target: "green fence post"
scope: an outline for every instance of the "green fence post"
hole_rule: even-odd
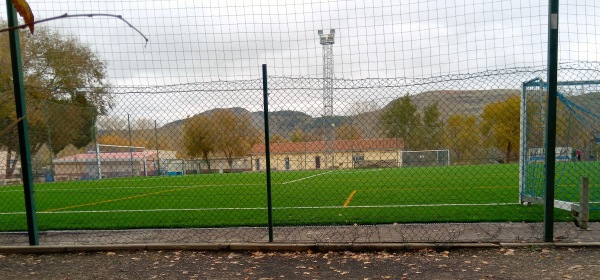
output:
[[[158,121],[154,120],[154,126],[155,140],[156,158],[157,170],[155,175],[159,175],[158,176],[162,175],[160,172],[160,159],[158,141],[157,122]]]
[[[129,139],[129,146],[130,158],[131,172],[131,176],[129,177],[134,177],[134,159],[133,152],[132,135],[130,121],[130,114],[127,114],[128,133]]]
[[[549,0],[548,33],[548,89],[547,117],[546,122],[547,126],[545,138],[546,165],[545,184],[544,217],[544,242],[552,242],[554,234],[554,199],[555,193],[554,189],[555,181],[555,158],[556,136],[556,121],[557,99],[557,79],[558,57],[558,34],[559,0]]]
[[[268,98],[267,75],[267,65],[263,63],[262,67],[263,81],[264,107],[264,115],[265,137],[265,146],[266,168],[267,192],[268,216],[268,230],[269,242],[273,242],[273,229],[272,206],[271,178],[270,159],[269,129],[268,112]]]
[[[98,180],[102,179],[102,171],[100,153],[98,140],[98,136],[96,123],[97,117],[96,118],[93,108],[92,110],[92,119],[93,125],[92,129],[94,145],[95,158],[96,162],[96,170],[97,174],[96,179]]]
[[[21,169],[23,181],[29,241],[29,245],[39,245],[39,237],[37,225],[34,195],[34,189],[31,164],[31,159],[30,144],[28,130],[28,123],[26,115],[26,106],[24,90],[20,44],[19,34],[19,30],[10,30],[9,35],[13,80],[16,111],[17,119],[22,119],[18,123],[19,147],[21,162]],[[8,26],[13,27],[18,25],[18,21],[16,12],[10,0],[6,0],[8,20]]]
[[[49,122],[48,100],[45,100],[44,105],[45,103],[45,119],[47,132],[48,142],[48,146],[50,153],[50,172],[53,179],[55,175],[54,171],[55,169],[53,159],[54,155],[52,143],[51,137],[52,138],[51,128]],[[54,180],[55,179],[51,180],[54,181]]]

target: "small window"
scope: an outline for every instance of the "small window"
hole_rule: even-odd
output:
[[[286,157],[284,161],[285,168],[286,170],[290,170],[290,161],[289,157]]]
[[[357,154],[352,156],[352,160],[355,162],[362,161],[364,161],[364,155],[362,154]]]

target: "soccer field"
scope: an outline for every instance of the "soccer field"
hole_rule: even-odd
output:
[[[427,222],[502,222],[542,221],[544,211],[540,205],[526,207],[519,204],[518,165],[490,165],[423,167],[392,169],[330,170],[272,172],[272,201],[274,225],[328,225]],[[38,223],[41,230],[58,229],[101,229],[246,226],[266,226],[268,222],[266,173],[232,173],[228,174],[210,174],[164,177],[140,177],[36,184],[35,194]],[[0,187],[0,231],[26,230],[25,211],[22,187],[18,186]],[[557,220],[571,220],[568,211],[555,211]],[[598,211],[593,211],[591,219],[599,219]]]

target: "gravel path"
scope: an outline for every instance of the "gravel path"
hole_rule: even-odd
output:
[[[469,249],[436,250],[426,249],[413,251],[347,252],[313,252],[309,250],[297,252],[225,251],[210,252],[204,251],[130,251],[73,253],[61,254],[0,254],[0,279],[7,279],[334,279],[547,279],[596,279],[600,273],[600,248],[530,247],[517,248]]]

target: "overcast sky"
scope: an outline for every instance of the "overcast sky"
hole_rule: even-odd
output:
[[[29,0],[37,19],[68,13],[109,13],[121,15],[149,38],[148,44],[133,30],[120,21],[110,18],[91,18],[59,20],[46,24],[91,45],[108,63],[109,82],[116,86],[174,85],[201,82],[256,79],[261,77],[260,66],[268,63],[270,75],[320,78],[322,74],[322,48],[318,41],[317,30],[336,28],[336,41],[333,47],[336,78],[353,79],[397,78],[423,78],[457,74],[467,74],[516,67],[544,67],[546,59],[547,26],[547,0],[373,0],[351,1],[303,0],[225,0],[213,1],[59,0],[55,1]],[[600,1],[588,0],[561,1],[561,34],[560,61],[598,61]],[[141,94],[120,95],[115,114],[131,113],[144,116],[153,112],[162,112],[162,119],[172,119],[194,114],[215,105],[224,104],[229,100],[232,106],[252,102],[240,96],[216,97],[208,92],[149,96]],[[297,100],[279,108],[299,106],[308,102],[319,102],[318,97]],[[0,7],[5,12],[5,3],[1,0]],[[175,104],[181,109],[173,112]]]

